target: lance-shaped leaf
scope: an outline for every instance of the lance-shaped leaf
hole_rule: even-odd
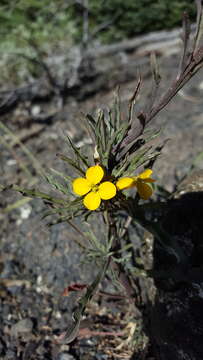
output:
[[[51,185],[57,190],[61,192],[66,195],[68,194],[68,188],[64,186],[60,183],[58,182],[54,176],[46,174],[45,177],[48,183]]]
[[[56,215],[63,216],[63,220],[68,220],[66,219],[73,216],[71,216],[74,212],[83,210],[84,212],[84,206],[82,206],[82,198],[77,198],[72,201],[66,201],[66,206],[59,206],[61,207],[54,206],[54,208],[49,210],[44,213],[42,218],[44,218],[48,216]]]
[[[108,268],[110,261],[110,257],[103,265],[100,270],[97,276],[90,286],[87,287],[86,294],[80,298],[77,309],[74,311],[73,316],[74,321],[73,322],[67,329],[65,333],[62,338],[58,340],[60,343],[67,344],[73,341],[77,336],[79,329],[81,320],[87,305],[92,298],[95,294],[99,285],[103,279],[105,275]]]
[[[10,186],[1,187],[1,191],[12,190],[16,191],[20,193],[24,196],[32,197],[35,198],[39,198],[44,200],[49,203],[54,204],[60,204],[62,205],[67,203],[67,200],[62,199],[54,197],[46,193],[38,191],[39,190],[33,189],[28,189],[22,188],[18,186],[14,185],[10,185]]]
[[[80,149],[76,147],[68,135],[67,138],[69,142],[69,143],[73,150],[75,154],[76,155],[77,155],[86,167],[89,167],[90,165],[87,160],[86,157],[85,157],[81,154]]]
[[[85,171],[79,166],[76,163],[76,162],[67,156],[60,153],[56,154],[57,158],[58,157],[69,164],[70,165],[81,175],[82,173],[83,177],[85,175]]]

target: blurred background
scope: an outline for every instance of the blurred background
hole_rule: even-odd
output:
[[[0,82],[1,86],[5,87],[10,84],[18,84],[40,76],[40,71],[42,71],[36,63],[31,62],[25,57],[32,57],[36,55],[33,48],[33,42],[41,51],[44,59],[54,56],[64,56],[68,57],[68,51],[71,46],[82,44],[90,47],[94,45],[108,44],[135,37],[135,36],[148,33],[153,31],[171,29],[181,25],[183,11],[187,11],[193,21],[195,18],[195,7],[193,1],[187,0],[173,0],[169,1],[163,0],[128,0],[124,1],[118,0],[80,0],[76,1],[72,0],[9,0],[11,1],[2,0],[0,6],[0,19],[1,23],[0,34],[0,51],[1,55],[0,66]]]

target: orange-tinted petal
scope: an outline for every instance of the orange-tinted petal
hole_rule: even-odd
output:
[[[99,187],[98,191],[101,198],[101,199],[106,200],[113,198],[116,194],[116,186],[112,183],[108,181],[106,181],[102,183],[99,186]]]
[[[86,177],[89,182],[94,185],[98,184],[102,179],[104,175],[104,171],[102,167],[98,165],[94,165],[96,166],[93,166],[87,169],[86,173]]]
[[[145,200],[150,199],[148,198],[152,195],[153,191],[152,187],[150,185],[139,179],[138,178],[136,185],[138,193],[141,198]]]
[[[142,180],[147,183],[152,183],[156,181],[157,180],[155,180],[151,178],[147,178]]]
[[[127,189],[133,186],[134,184],[134,178],[129,177],[125,177],[120,179],[119,179],[116,184],[116,185],[119,191],[120,190]]]
[[[78,195],[82,196],[88,193],[91,189],[91,185],[87,179],[83,178],[76,178],[72,183],[73,191]]]
[[[83,200],[83,203],[86,208],[90,210],[95,210],[100,206],[101,200],[101,199],[98,192],[94,192],[92,191],[86,195]]]

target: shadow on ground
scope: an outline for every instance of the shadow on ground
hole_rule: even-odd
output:
[[[166,246],[160,245],[160,240],[154,237],[153,264],[153,268],[152,272],[156,294],[154,298],[148,305],[148,319],[145,329],[156,354],[156,358],[160,360],[198,360],[203,359],[203,263],[203,223],[202,219],[203,211],[203,191],[197,191],[203,188],[203,172],[199,171],[188,178],[180,189],[175,195],[173,199],[168,202],[161,216],[158,220],[161,224],[162,230],[168,234],[169,238],[162,239]],[[131,359],[137,359],[136,355]]]

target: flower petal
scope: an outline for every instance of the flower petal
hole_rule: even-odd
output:
[[[112,183],[108,181],[106,181],[102,183],[99,186],[99,187],[98,191],[101,198],[101,199],[106,200],[113,198],[116,194],[116,186]]]
[[[133,186],[134,184],[134,178],[129,177],[125,177],[120,179],[119,179],[116,184],[116,185],[119,191],[120,190],[127,189]]]
[[[104,171],[102,167],[98,165],[94,165],[96,166],[93,166],[87,169],[86,173],[86,177],[88,181],[92,184],[94,184],[94,185],[99,183],[102,179],[104,175]]]
[[[73,191],[78,195],[82,196],[88,193],[91,189],[91,185],[87,179],[83,178],[76,178],[72,183]]]
[[[146,183],[152,183],[156,181],[157,180],[155,180],[151,178],[147,178],[142,180]]]
[[[98,192],[95,192],[91,191],[91,192],[87,194],[84,198],[83,203],[86,208],[90,210],[95,210],[100,206],[101,200],[100,196]]]
[[[149,178],[153,172],[151,169],[146,169],[146,170],[142,172],[142,173],[138,175],[138,178],[145,179]]]
[[[152,195],[153,191],[152,187],[143,181],[139,179],[138,179],[136,184],[138,193],[141,198],[145,200],[150,199],[148,198]]]

